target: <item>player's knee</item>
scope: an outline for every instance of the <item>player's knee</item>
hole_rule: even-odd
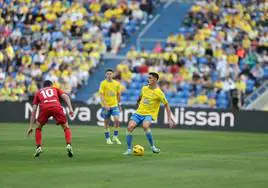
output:
[[[109,121],[110,120],[106,119],[104,121],[104,127],[105,129],[109,128]]]
[[[150,127],[150,126],[146,124],[147,125],[143,125],[143,127],[144,131],[148,131]]]
[[[134,128],[135,127],[129,126],[128,125],[127,131],[129,132],[133,132]]]
[[[64,123],[66,124],[62,124],[61,126],[63,129],[64,130],[68,128],[69,128],[69,127],[68,123]]]
[[[143,128],[146,133],[149,129],[149,127],[143,127]]]
[[[127,132],[132,132],[135,128],[136,125],[131,123],[129,123],[128,126],[127,130],[129,131]]]
[[[115,123],[115,127],[119,127],[120,123],[121,122],[117,119],[113,122]]]
[[[35,127],[37,129],[42,129],[43,125],[37,121],[36,120]]]

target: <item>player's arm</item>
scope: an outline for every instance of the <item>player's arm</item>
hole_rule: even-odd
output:
[[[141,94],[138,99],[136,104],[137,106],[138,107],[142,98]]]
[[[70,112],[69,113],[72,117],[73,115],[73,109],[70,98],[67,94],[63,93],[61,96],[62,99],[64,100],[68,107]]]
[[[175,122],[172,117],[172,113],[170,107],[168,103],[164,104],[165,109],[167,113],[169,125],[170,125],[170,128],[174,128],[175,126]]]
[[[175,121],[173,119],[171,110],[167,100],[164,94],[165,93],[161,93],[160,101],[161,99],[161,101],[164,105],[164,107],[167,113],[168,119],[169,124],[170,128],[174,128],[175,126]]]
[[[33,104],[33,108],[30,119],[30,123],[29,127],[27,131],[27,135],[29,136],[33,131],[33,126],[35,122],[36,113],[37,111],[38,105],[40,102],[37,92],[34,97]]]
[[[38,105],[34,104],[33,107],[33,109],[30,120],[30,127],[32,128],[35,121],[36,114]]]
[[[116,95],[118,103],[118,106],[120,110],[120,112],[122,112],[122,108],[121,99],[121,94],[120,83],[117,87],[117,94]]]
[[[136,104],[137,106],[138,107],[142,98],[143,93],[143,89],[142,87],[141,92]]]
[[[33,126],[35,122],[35,119],[38,105],[36,104],[33,105],[33,110],[31,114],[30,120],[30,124],[27,132],[28,136],[33,132]]]

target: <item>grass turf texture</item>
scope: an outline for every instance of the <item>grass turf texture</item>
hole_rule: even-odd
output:
[[[153,129],[153,133],[156,143],[161,149],[161,154],[157,155],[152,153],[148,148],[148,144],[142,129],[136,129],[134,133],[134,144],[139,144],[145,147],[145,156],[141,157],[129,156],[121,156],[126,149],[124,136],[125,128],[121,129],[121,139],[124,145],[106,145],[104,141],[103,129],[99,127],[72,126],[74,158],[68,158],[65,149],[64,133],[59,126],[47,125],[43,131],[44,152],[38,159],[32,156],[35,150],[34,137],[30,138],[26,137],[27,124],[0,124],[0,188],[14,188],[21,187],[34,188],[38,187],[77,188],[91,187],[96,188],[138,188],[162,188],[166,187],[173,188],[250,188],[254,187],[261,188],[266,188],[268,184],[268,134],[235,133],[219,132],[189,131],[162,129]]]

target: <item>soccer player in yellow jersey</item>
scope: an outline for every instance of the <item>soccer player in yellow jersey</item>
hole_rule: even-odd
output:
[[[126,155],[130,155],[132,152],[132,133],[135,128],[139,125],[143,125],[142,126],[146,134],[147,139],[150,145],[153,152],[154,153],[159,153],[161,149],[159,149],[155,146],[150,128],[151,123],[152,121],[157,119],[160,106],[161,102],[164,106],[168,116],[168,120],[170,127],[171,128],[175,127],[175,124],[173,118],[172,120],[171,111],[169,105],[164,93],[162,91],[158,86],[157,81],[158,83],[159,76],[157,73],[151,72],[148,76],[148,85],[143,87],[141,91],[141,95],[138,100],[138,108],[136,112],[131,116],[127,129],[127,133],[126,138],[128,150],[123,154]]]
[[[121,111],[121,102],[120,104],[121,98],[120,83],[114,80],[113,81],[113,76],[114,72],[112,69],[108,69],[105,74],[106,78],[105,80],[101,82],[99,90],[100,95],[101,99],[102,109],[101,115],[104,119],[104,124],[106,143],[109,144],[113,144],[113,142],[116,142],[117,144],[121,144],[120,140],[118,138],[118,133],[120,124],[119,119],[119,115]],[[110,138],[109,121],[111,116],[115,117],[114,118],[114,133],[112,141]]]

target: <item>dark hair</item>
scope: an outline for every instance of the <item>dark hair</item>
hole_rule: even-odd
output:
[[[48,87],[53,85],[53,83],[49,80],[45,80],[43,83],[43,87]]]
[[[157,79],[158,81],[159,77],[159,74],[155,72],[150,72],[149,75],[150,75]]]
[[[113,74],[114,70],[112,69],[106,69],[105,73],[110,72],[112,72]]]

